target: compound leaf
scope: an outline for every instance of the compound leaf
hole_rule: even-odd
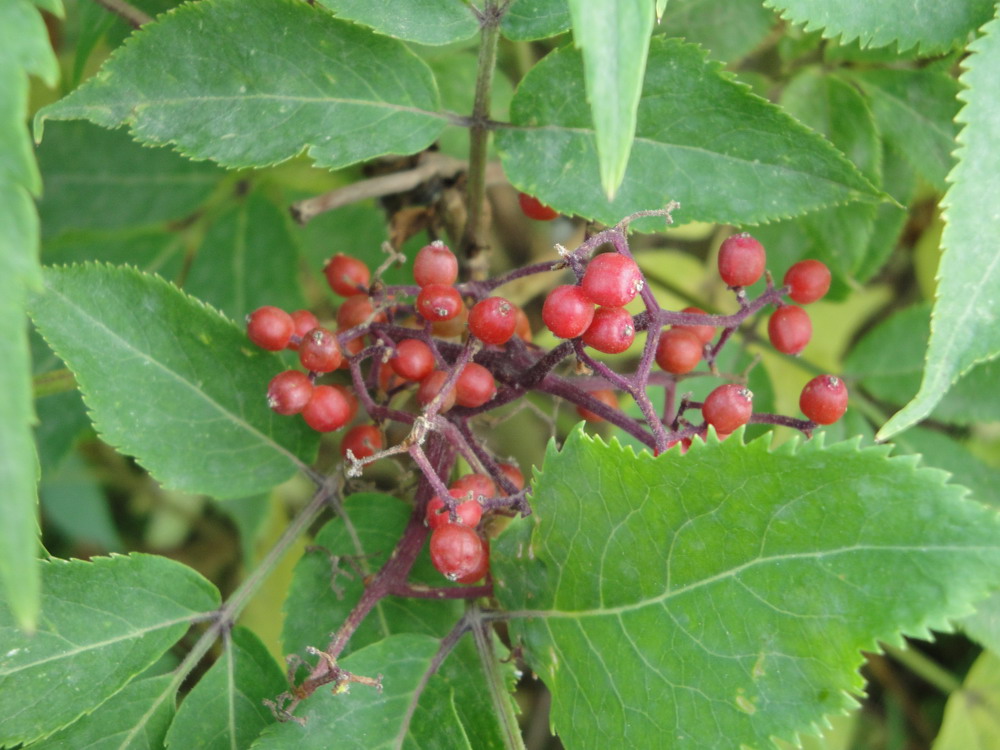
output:
[[[789,739],[818,727],[826,714],[842,713],[854,704],[847,691],[860,691],[860,650],[877,650],[877,641],[901,644],[903,633],[929,638],[928,628],[949,629],[948,619],[971,612],[970,604],[1000,583],[1000,521],[995,512],[964,498],[964,489],[945,484],[943,472],[918,467],[914,457],[889,458],[886,446],[862,450],[853,442],[824,446],[818,437],[805,444],[788,443],[772,451],[766,437],[743,446],[738,439],[695,445],[685,456],[675,449],[657,458],[602,443],[576,431],[560,452],[551,447],[532,489],[534,515],[514,523],[494,547],[493,569],[502,606],[512,611],[511,636],[553,693],[552,723],[568,747],[767,747],[772,736]]]
[[[327,11],[295,0],[212,0],[186,4],[136,33],[113,54],[98,73],[65,98],[41,110],[36,117],[36,135],[40,139],[45,119],[86,119],[108,128],[129,124],[137,140],[152,145],[174,144],[181,153],[196,159],[210,159],[229,167],[266,166],[286,160],[306,150],[319,166],[336,168],[389,153],[414,153],[430,145],[445,126],[432,76],[426,65],[400,42],[330,16]]]
[[[410,0],[388,3],[371,2],[367,0],[320,0],[321,4],[335,12],[338,16],[367,26],[380,33],[396,38],[427,45],[443,45],[474,37],[479,30],[479,24],[469,5],[459,0]]]
[[[136,457],[160,482],[173,489],[224,497],[246,496],[286,480],[315,450],[318,436],[299,421],[280,417],[268,409],[264,395],[268,381],[283,367],[274,355],[257,350],[235,324],[160,278],[127,268],[87,264],[45,269],[45,290],[33,297],[29,311],[42,334],[75,375],[98,431],[108,443]]]

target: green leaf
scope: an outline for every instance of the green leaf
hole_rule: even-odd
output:
[[[856,281],[863,283],[869,281],[884,265],[892,255],[908,217],[907,210],[901,207],[910,205],[916,192],[917,180],[915,172],[901,155],[883,142],[882,147],[882,187],[898,204],[886,202],[879,205],[867,247],[855,272]]]
[[[676,36],[683,37],[686,41],[699,44],[707,49],[711,57],[727,62],[740,60],[748,54],[762,41],[776,21],[774,14],[757,0],[671,0],[656,30],[670,37]]]
[[[117,229],[155,224],[184,218],[193,212],[217,186],[226,173],[211,164],[190,162],[170,150],[145,148],[134,142],[124,130],[108,131],[85,122],[53,123],[44,142],[37,151],[45,189],[44,197],[39,204],[44,236],[48,239],[68,229]]]
[[[296,566],[286,602],[282,641],[285,652],[302,654],[308,645],[324,649],[329,640],[329,634],[345,620],[364,590],[363,576],[377,571],[389,557],[410,518],[412,505],[391,496],[360,492],[346,499],[344,516],[329,521],[318,534],[310,548]],[[444,637],[461,616],[462,606],[458,600],[444,601],[385,597],[351,637],[350,648],[356,650],[394,634],[408,632]],[[412,581],[442,586],[448,583],[431,565],[428,555],[424,552],[416,563],[410,577]],[[355,537],[361,547],[354,546]]]
[[[933,750],[987,750],[1000,746],[1000,656],[985,650],[973,665],[963,683],[962,688],[949,696],[941,728],[933,744]]]
[[[923,381],[915,398],[881,428],[879,438],[884,439],[905,429],[927,416],[956,380],[978,363],[994,359],[1000,352],[1000,328],[995,324],[1000,312],[1000,257],[994,247],[995,238],[1000,235],[1000,212],[983,210],[982,197],[1000,194],[1000,114],[1000,102],[995,95],[995,72],[1000,66],[1000,22],[999,18],[986,26],[982,37],[972,44],[961,81],[967,88],[960,96],[966,103],[957,119],[966,124],[959,136],[958,164],[949,176],[951,186],[943,199],[946,224],[942,238],[943,253],[938,271],[938,285]]]
[[[71,725],[42,741],[31,745],[31,750],[144,750],[160,750],[174,715],[173,693],[177,691],[173,675],[169,675],[134,680],[90,713],[83,716]]]
[[[75,375],[97,429],[105,441],[136,457],[165,487],[228,498],[252,494],[286,480],[315,450],[318,435],[299,421],[280,417],[269,410],[264,395],[269,379],[283,367],[277,357],[254,348],[236,325],[161,279],[131,269],[97,265],[45,269],[45,291],[33,297],[30,313],[42,334]]]
[[[264,699],[272,700],[288,688],[284,674],[257,636],[245,628],[237,628],[225,639],[223,653],[208,672],[185,698],[167,735],[166,747],[184,749],[197,747],[213,750],[248,747],[264,727],[276,721],[273,714],[263,703]]]
[[[649,0],[567,0],[573,21],[575,46],[582,51],[587,99],[590,105],[601,185],[609,200],[613,198],[624,177],[636,130],[637,115],[654,19],[654,8]]]
[[[428,635],[398,634],[356,651],[337,663],[344,669],[354,674],[372,678],[382,675],[382,691],[364,685],[354,685],[349,692],[331,695],[329,690],[319,689],[296,707],[295,716],[305,720],[304,724],[289,721],[270,725],[252,746],[252,750],[328,750],[334,737],[338,748],[364,750],[398,747],[407,729],[408,710],[420,681],[438,648],[439,640]]]
[[[936,188],[942,191],[946,188],[946,176],[955,163],[953,155],[958,127],[954,122],[959,106],[956,97],[960,90],[958,82],[941,70],[878,69],[855,72],[851,79],[861,85],[868,97],[880,131],[888,144],[910,161],[912,167]]]
[[[652,39],[635,141],[623,184],[611,203],[598,189],[598,168],[593,130],[583,96],[582,62],[578,53],[565,49],[551,54],[532,69],[519,86],[510,108],[514,127],[498,130],[496,138],[505,171],[515,186],[559,210],[612,224],[633,211],[661,207],[671,198],[681,203],[676,220],[748,224],[795,215],[821,207],[860,199],[873,200],[880,194],[847,159],[823,139],[725,75],[718,63],[707,62],[699,48],[674,40]]]
[[[359,23],[385,35],[412,42],[428,45],[444,45],[470,38],[479,32],[479,24],[469,5],[459,0],[410,0],[388,3],[374,3],[369,0],[320,0],[320,3],[336,13],[339,17]]]
[[[970,603],[1000,583],[1000,521],[995,513],[964,499],[964,489],[945,484],[942,471],[918,468],[913,457],[888,458],[886,446],[862,450],[853,442],[824,446],[821,438],[771,449],[767,439],[694,445],[685,456],[673,451],[656,458],[597,442],[576,431],[558,453],[552,446],[532,488],[534,515],[514,523],[495,545],[492,565],[502,606],[514,612],[510,636],[552,691],[552,724],[568,747],[766,747],[772,736],[789,739],[854,705],[847,691],[860,691],[860,650],[877,651],[877,642],[902,643],[901,633],[929,637],[928,628],[948,629],[947,619],[970,612]]]
[[[45,119],[88,119],[107,128],[130,124],[135,139],[151,145],[175,144],[180,152],[195,159],[210,159],[229,167],[264,166],[284,161],[306,150],[319,166],[336,168],[389,153],[414,153],[430,145],[445,126],[430,70],[401,43],[331,17],[326,11],[295,0],[212,0],[184,5],[139,32],[113,54],[98,73],[65,98],[41,110],[36,117],[36,134],[40,140]],[[276,28],[295,32],[275,34]]]
[[[922,455],[924,464],[945,470],[952,474],[954,482],[970,489],[974,499],[1000,509],[1000,470],[985,463],[972,453],[960,442],[943,433],[918,427],[897,436],[893,441],[899,452],[918,454]]]
[[[970,637],[995,653],[1000,653],[1000,591],[994,593],[986,600],[977,604],[975,613],[958,621],[958,623]]]
[[[106,495],[90,469],[77,454],[71,453],[53,475],[42,480],[39,489],[42,513],[46,523],[70,540],[87,548],[110,552],[122,551],[125,547],[115,526]]]
[[[571,18],[567,0],[512,0],[501,22],[501,33],[513,41],[532,41],[549,37],[568,31],[571,26]]]
[[[883,0],[875,4],[862,0],[765,0],[765,5],[772,7],[788,22],[805,24],[806,30],[823,29],[823,36],[827,38],[842,36],[844,44],[858,38],[863,46],[882,46],[897,41],[902,51],[918,44],[924,54],[942,52],[965,43],[969,35],[992,16],[994,0],[953,0],[943,3],[934,1],[914,3],[910,0]]]
[[[258,557],[258,547],[265,528],[265,524],[272,511],[272,498],[269,493],[239,498],[215,499],[218,508],[228,515],[238,531],[243,564],[249,569],[256,564]]]
[[[73,231],[65,232],[43,244],[42,259],[48,265],[56,265],[99,261],[115,265],[132,265],[144,271],[157,274],[169,280],[177,279],[182,275],[189,244],[184,233],[155,226],[103,231]]]
[[[192,569],[163,557],[137,554],[94,559],[88,562],[51,559],[42,564],[42,606],[38,630],[32,637],[19,632],[8,608],[0,603],[0,643],[4,643],[0,661],[0,715],[5,717],[0,729],[0,744],[15,744],[44,737],[100,705],[153,663],[183,635],[194,620],[218,606],[219,591]]]

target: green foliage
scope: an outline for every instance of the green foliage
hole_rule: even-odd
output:
[[[961,689],[950,696],[941,730],[933,745],[934,750],[985,750],[1000,744],[1000,706],[997,702],[997,696],[1000,692],[1000,657],[990,652],[984,652],[972,667]]]
[[[331,9],[338,16],[370,27],[381,34],[427,45],[442,45],[467,39],[475,35],[478,30],[478,23],[469,6],[459,0],[421,0],[400,4],[367,2],[367,0],[319,0],[323,5]]]

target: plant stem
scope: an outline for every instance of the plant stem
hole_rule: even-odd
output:
[[[99,5],[122,18],[134,28],[137,29],[144,25],[153,21],[154,19],[139,9],[122,0],[94,0],[95,3]]]
[[[922,653],[913,648],[902,649],[888,644],[882,644],[887,654],[912,672],[947,696],[961,689],[961,681],[937,663]]]

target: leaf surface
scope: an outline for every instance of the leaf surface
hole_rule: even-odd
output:
[[[571,26],[571,16],[567,0],[512,0],[501,22],[501,30],[504,36],[515,41],[530,41],[550,37],[569,30]]]
[[[856,443],[788,443],[770,452],[768,440],[696,443],[685,456],[671,451],[657,458],[594,441],[577,430],[560,451],[550,448],[532,491],[535,514],[512,525],[495,546],[493,565],[501,605],[514,613],[511,636],[553,693],[552,723],[568,747],[767,747],[772,736],[789,739],[854,705],[847,691],[860,691],[861,650],[877,650],[877,640],[899,644],[902,632],[926,638],[929,628],[947,629],[947,618],[967,613],[1000,579],[1000,520],[995,513],[963,498],[964,489],[944,484],[943,472],[917,468],[913,457],[889,458],[885,447],[860,450]]]
[[[390,3],[372,2],[368,0],[320,0],[321,4],[335,12],[339,17],[357,22],[387,36],[427,45],[444,45],[470,38],[476,35],[479,30],[479,25],[469,5],[461,0],[408,0]]]
[[[948,699],[941,728],[933,744],[933,750],[987,750],[1000,746],[1000,655],[985,650],[976,660],[965,679],[961,689],[952,693]]]
[[[753,50],[764,38],[776,20],[775,15],[757,0],[670,0],[656,31],[669,37],[682,36],[686,41],[699,44],[708,50],[710,56],[715,59],[729,62],[741,59]]]
[[[94,264],[45,269],[45,292],[34,296],[30,313],[42,334],[76,376],[97,430],[108,443],[134,456],[169,488],[221,497],[238,497],[262,491],[287,479],[314,452],[318,436],[298,420],[280,417],[269,410],[264,395],[269,379],[282,369],[279,359],[254,347],[239,328],[210,308],[186,295],[160,278],[129,269]]]

